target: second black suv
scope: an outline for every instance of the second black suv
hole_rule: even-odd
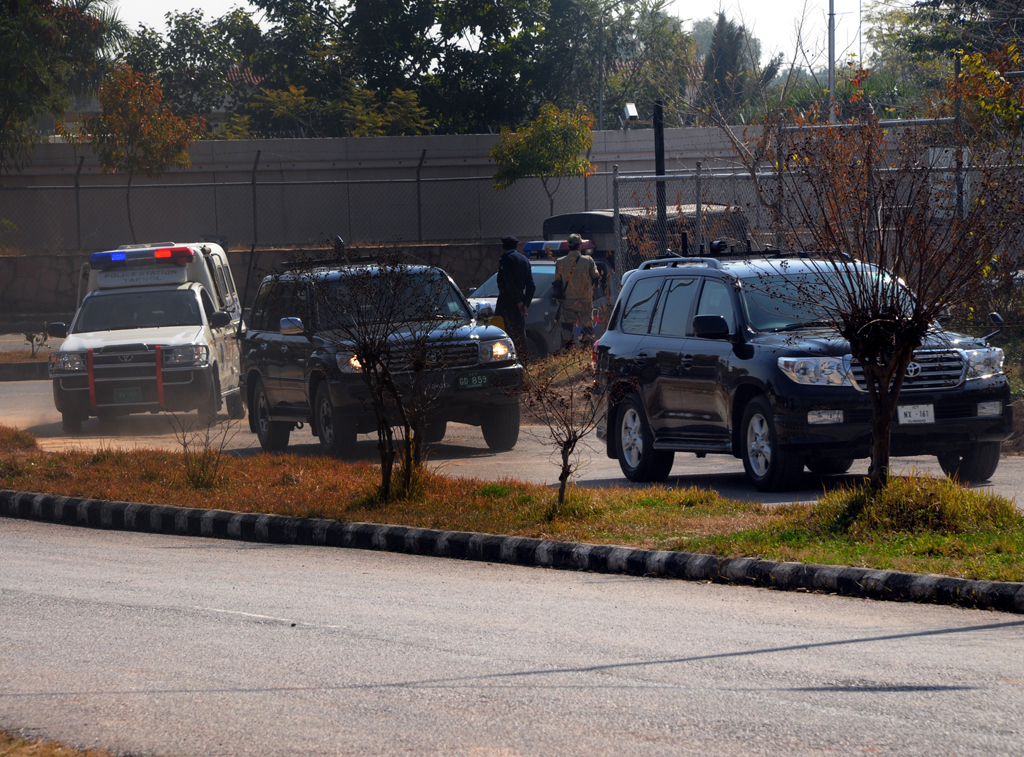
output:
[[[266,450],[280,450],[287,446],[292,429],[307,422],[325,452],[345,454],[353,450],[357,434],[373,432],[378,425],[356,355],[339,320],[358,312],[367,328],[373,328],[375,313],[382,308],[371,291],[360,291],[353,281],[371,282],[380,269],[372,264],[309,266],[265,278],[256,297],[242,351],[242,385],[249,409],[250,427]],[[429,394],[426,422],[428,442],[441,441],[449,421],[480,426],[490,449],[509,450],[517,443],[520,425],[519,392],[523,375],[511,339],[501,330],[477,320],[476,313],[444,270],[418,266],[390,266],[388,276],[403,289],[392,299],[405,305],[378,314],[387,340],[391,340],[393,371],[408,393],[413,371],[405,364],[416,358],[409,355],[409,334],[415,334],[428,366],[420,375],[421,389]]]
[[[729,454],[742,459],[748,478],[761,490],[783,490],[795,486],[804,467],[821,474],[844,473],[855,459],[870,455],[872,407],[861,369],[849,354],[849,345],[833,329],[820,325],[821,311],[807,294],[829,284],[819,260],[721,260],[706,258],[677,258],[648,261],[627,275],[607,329],[595,349],[599,395],[608,407],[596,429],[610,457],[617,458],[626,477],[635,481],[661,481],[669,476],[675,451]],[[990,478],[999,463],[1000,443],[1013,432],[1009,384],[1002,370],[1003,352],[982,340],[935,329],[916,352],[905,378],[891,435],[892,455],[936,455],[943,470],[967,482]]]

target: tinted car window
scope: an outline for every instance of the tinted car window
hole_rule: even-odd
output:
[[[696,315],[720,315],[724,317],[731,333],[735,333],[735,316],[733,302],[728,286],[723,282],[709,278],[705,283]]]
[[[548,265],[542,266],[532,265],[532,273],[536,289],[535,297],[542,298],[548,296],[549,289],[554,278],[555,270],[554,266]],[[497,274],[495,273],[480,285],[470,296],[474,298],[498,298]]]
[[[623,332],[635,334],[646,334],[657,304],[659,293],[663,279],[659,278],[652,278],[635,283],[622,314],[621,327]]]
[[[358,323],[409,323],[435,321],[468,321],[471,317],[456,289],[446,277],[425,273],[396,278],[388,277],[381,279],[358,277],[333,280],[317,290],[319,316],[322,328],[331,329]],[[401,309],[391,308],[397,303],[401,303]]]
[[[687,278],[685,279],[670,279],[666,285],[659,332],[663,335],[674,336],[685,336],[687,332],[689,317],[698,288],[696,279]]]

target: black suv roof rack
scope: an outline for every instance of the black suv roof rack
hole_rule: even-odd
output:
[[[645,261],[641,263],[637,270],[647,270],[658,267],[677,267],[689,265],[702,265],[719,270],[723,267],[720,261],[716,258],[704,257],[678,257],[674,256],[654,259]]]
[[[343,267],[351,265],[379,262],[378,258],[368,255],[366,256],[347,256],[335,258],[301,259],[293,259],[283,262],[280,267],[287,270],[294,269],[304,269],[322,267]]]

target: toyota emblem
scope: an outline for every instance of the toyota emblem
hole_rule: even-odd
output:
[[[123,363],[133,362],[134,356],[130,354],[124,354],[118,356],[118,360]]]
[[[919,364],[915,362],[911,362],[907,367],[906,372],[906,377],[911,378],[915,378],[921,374],[922,368]]]

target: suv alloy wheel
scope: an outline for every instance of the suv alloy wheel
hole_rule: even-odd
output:
[[[760,396],[751,400],[744,411],[741,432],[744,469],[755,487],[762,491],[782,491],[792,488],[798,483],[803,467],[803,461],[779,444],[771,406],[767,398]]]
[[[616,414],[617,444],[620,467],[628,479],[635,482],[660,482],[669,477],[674,461],[673,451],[655,450],[653,435],[643,413],[642,404],[637,395],[631,395],[620,405]]]

